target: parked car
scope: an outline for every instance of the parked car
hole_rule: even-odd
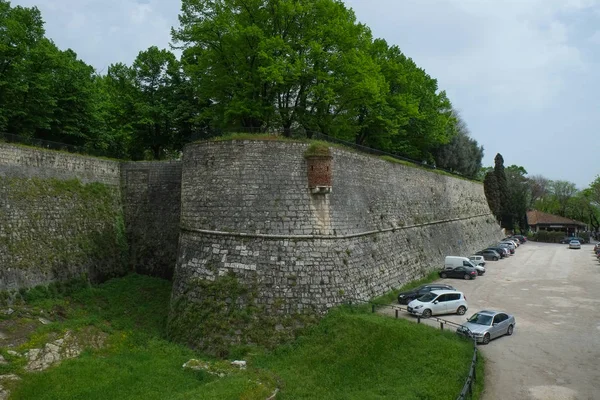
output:
[[[439,272],[439,276],[442,278],[446,278],[450,277],[455,278],[462,278],[466,280],[475,279],[478,275],[477,271],[472,267],[467,267],[461,266],[451,269],[444,269]]]
[[[526,236],[522,235],[514,235],[512,236],[518,238],[521,242],[522,243],[528,242],[526,241],[528,240]]]
[[[466,298],[463,293],[458,291],[438,290],[431,292],[412,301],[408,305],[407,309],[409,313],[427,318],[433,315],[455,313],[460,315],[464,315],[468,308]]]
[[[492,250],[497,252],[500,256],[500,258],[505,258],[509,253],[508,249],[503,248],[499,247],[492,246],[485,249],[483,250]]]
[[[513,236],[506,238],[506,239],[514,241],[516,244],[520,246],[521,245],[525,242],[524,241],[515,236]]]
[[[510,239],[506,239],[500,242],[511,244],[515,247],[515,249],[519,247],[520,243],[518,240]]]
[[[496,251],[491,249],[487,249],[485,250],[479,251],[474,254],[479,255],[480,255],[484,257],[485,260],[489,260],[498,261],[498,260],[503,257]]]
[[[510,254],[515,254],[515,250],[516,250],[515,246],[506,242],[502,242],[500,243],[499,243],[495,246],[506,248],[508,249]]]
[[[515,317],[504,312],[483,310],[468,318],[466,323],[462,324],[457,330],[457,334],[469,337],[474,337],[478,343],[488,344],[490,340],[505,335],[512,336],[516,322]]]
[[[427,294],[433,290],[457,290],[450,285],[442,284],[425,284],[410,290],[398,293],[398,303],[406,305],[411,301],[426,294]]]
[[[485,259],[483,255],[473,255],[468,257],[471,262],[476,265],[486,266],[485,265]]]
[[[584,244],[588,242],[583,238],[575,236],[571,236],[573,237],[565,237],[562,239],[561,239],[559,243],[564,244],[569,244],[571,240],[576,240],[580,242],[580,244]]]
[[[581,249],[581,243],[577,240],[571,240],[569,243],[569,249]]]
[[[484,267],[480,265],[473,263],[470,259],[466,257],[456,256],[446,256],[445,259],[444,269],[453,269],[459,266],[471,267],[476,269],[478,275],[483,275],[486,271]]]

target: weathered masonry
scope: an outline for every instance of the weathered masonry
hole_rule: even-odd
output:
[[[199,347],[222,350],[227,344],[276,340],[341,302],[369,299],[438,268],[447,254],[466,255],[498,239],[502,234],[489,209],[480,184],[337,149],[313,154],[306,143],[243,140],[190,144],[185,148],[182,162],[119,162],[0,143],[0,292],[86,276],[97,282],[133,271],[174,280],[168,331],[172,338]]]
[[[284,330],[280,320],[283,315],[291,327],[299,316],[319,313],[348,300],[373,298],[439,267],[447,254],[466,255],[498,239],[502,233],[490,211],[480,184],[341,150],[331,150],[331,158],[305,159],[306,145],[301,143],[250,141],[232,141],[189,144],[184,151],[181,193],[181,228],[178,259],[175,271],[170,326],[171,335],[192,344],[204,347],[214,345],[207,337],[218,329],[209,318],[197,318],[207,309],[215,310],[227,324],[222,326],[221,336],[234,341],[245,341],[259,335],[261,324]]]
[[[96,283],[132,271],[168,278],[172,276],[176,258],[179,222],[181,162],[122,163],[115,161],[0,143],[0,290],[14,290],[87,276]]]

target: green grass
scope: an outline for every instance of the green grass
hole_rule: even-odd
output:
[[[472,356],[472,346],[469,342],[458,339],[454,333],[440,331],[404,320],[398,320],[367,313],[339,310],[333,312],[307,336],[295,343],[256,360],[256,365],[276,372],[286,384],[281,399],[432,399],[454,399],[460,392],[469,368],[469,361]]]
[[[171,282],[137,275],[131,275],[124,278],[112,280],[98,287],[77,289],[64,296],[55,294],[44,299],[40,294],[28,304],[29,310],[42,311],[56,322],[41,327],[29,337],[29,341],[21,350],[43,344],[45,335],[70,329],[76,331],[90,325],[108,334],[107,345],[99,350],[88,350],[76,359],[66,360],[61,365],[39,373],[24,373],[23,360],[8,358],[10,363],[1,370],[19,373],[23,381],[9,383],[12,400],[29,399],[51,400],[66,399],[226,399],[263,400],[270,396],[276,386],[280,389],[277,399],[451,399],[458,395],[466,378],[472,355],[472,345],[450,332],[443,332],[429,327],[366,312],[359,308],[342,307],[331,311],[319,324],[307,329],[306,333],[294,342],[270,352],[254,348],[244,358],[250,366],[244,371],[232,369],[227,360],[218,360],[165,340],[165,328]],[[204,371],[184,370],[181,365],[192,358],[203,360],[229,372],[221,379]],[[483,381],[483,362],[478,369],[481,385]]]

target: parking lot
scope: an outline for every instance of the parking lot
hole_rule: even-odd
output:
[[[439,317],[460,323],[473,313],[484,309],[501,310],[513,314],[516,319],[516,326],[513,336],[495,339],[490,344],[478,346],[486,358],[486,376],[484,400],[520,399],[545,400],[585,400],[600,399],[600,266],[592,251],[593,245],[583,245],[581,250],[569,250],[566,245],[527,242],[519,247],[515,254],[506,259],[486,262],[486,274],[474,280],[446,279],[438,281],[452,285],[465,294],[469,307],[466,316],[448,315]],[[415,317],[400,311],[401,317],[417,321]],[[426,322],[439,327],[439,323]]]

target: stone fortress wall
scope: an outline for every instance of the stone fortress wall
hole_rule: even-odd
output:
[[[187,301],[199,305],[205,304],[206,296],[214,296],[202,282],[216,282],[224,276],[235,276],[252,296],[251,302],[269,314],[289,315],[307,312],[322,313],[331,307],[352,299],[366,300],[385,293],[442,266],[445,255],[468,255],[499,239],[502,233],[489,209],[481,184],[342,150],[331,149],[331,192],[309,190],[310,175],[304,155],[308,145],[301,143],[261,141],[229,141],[190,144],[184,150],[181,197],[181,229],[178,260],[175,271],[173,293],[172,332],[177,336],[179,314],[186,309],[179,304]],[[237,298],[237,307],[248,306],[250,300]]]
[[[55,151],[1,143],[0,148],[0,290],[9,291],[78,278],[85,276],[97,282],[132,271],[163,277],[170,278],[175,264],[179,231],[179,207],[181,172],[181,162],[150,162],[128,163]]]
[[[201,333],[192,330],[203,323],[206,307],[214,307],[217,320],[221,311],[230,319],[233,310],[242,310],[233,336],[244,336],[244,324],[255,315],[277,315],[320,314],[339,303],[375,297],[442,266],[444,255],[467,255],[501,238],[501,231],[490,211],[481,184],[348,151],[332,148],[330,157],[305,158],[308,145],[297,142],[240,140],[189,144],[185,149],[182,162],[120,162],[0,143],[0,290],[13,290],[75,278],[84,274],[97,282],[132,271],[173,279],[172,309],[168,328],[172,336],[193,343]],[[222,288],[235,288],[235,294]]]

